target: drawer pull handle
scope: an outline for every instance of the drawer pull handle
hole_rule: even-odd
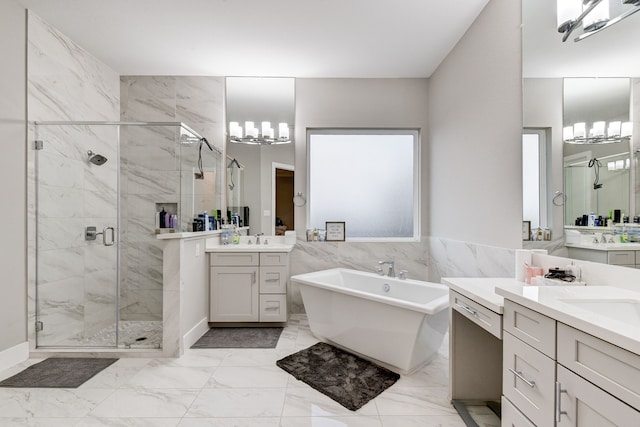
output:
[[[531,388],[535,388],[535,383],[536,382],[527,380],[522,374],[521,372],[513,370],[514,369],[509,368],[508,370],[512,373],[518,378],[520,379]]]
[[[457,303],[456,306],[462,309],[467,312],[473,316],[475,316],[477,315],[477,311],[465,305]]]
[[[273,278],[275,279],[267,279],[264,281],[269,282],[277,282],[280,280],[277,278]]]
[[[556,391],[555,395],[556,403],[556,420],[559,424],[561,421],[561,416],[563,415],[567,415],[567,412],[561,410],[561,394],[563,393],[567,393],[567,390],[561,388],[561,383],[556,381],[555,385]]]
[[[267,307],[266,306],[265,311],[274,311],[279,310],[279,307],[273,306],[275,307]]]
[[[256,282],[256,274],[255,270],[252,274],[252,284],[255,284]]]

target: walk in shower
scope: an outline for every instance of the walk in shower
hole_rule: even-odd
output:
[[[220,151],[214,147],[202,151],[203,137],[183,123],[81,122],[36,122],[34,126],[33,184],[32,243],[35,250],[35,339],[37,348],[132,348],[153,349],[162,348],[163,292],[162,242],[156,239],[156,233],[188,231],[194,215],[203,210],[220,209],[222,189],[215,172],[223,169]],[[158,223],[158,211],[178,219],[173,228]],[[202,172],[207,175],[207,187],[202,187]]]

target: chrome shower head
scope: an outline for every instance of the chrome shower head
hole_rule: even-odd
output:
[[[102,165],[107,162],[108,159],[106,157],[96,153],[93,153],[90,149],[87,153],[90,162],[94,164],[99,166]]]

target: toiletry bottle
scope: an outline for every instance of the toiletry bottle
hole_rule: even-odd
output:
[[[240,243],[240,235],[238,230],[236,226],[232,226],[234,227],[232,243],[237,245],[238,244]]]
[[[207,211],[204,211],[203,214],[203,220],[204,224],[203,231],[205,231],[209,230],[209,217]]]
[[[167,214],[164,208],[163,208],[161,212],[159,214],[159,218],[160,228],[166,228],[166,216]]]

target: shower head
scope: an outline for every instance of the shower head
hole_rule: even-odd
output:
[[[99,166],[102,165],[107,162],[108,159],[106,157],[96,153],[93,153],[90,149],[87,153],[90,162],[94,164]]]

